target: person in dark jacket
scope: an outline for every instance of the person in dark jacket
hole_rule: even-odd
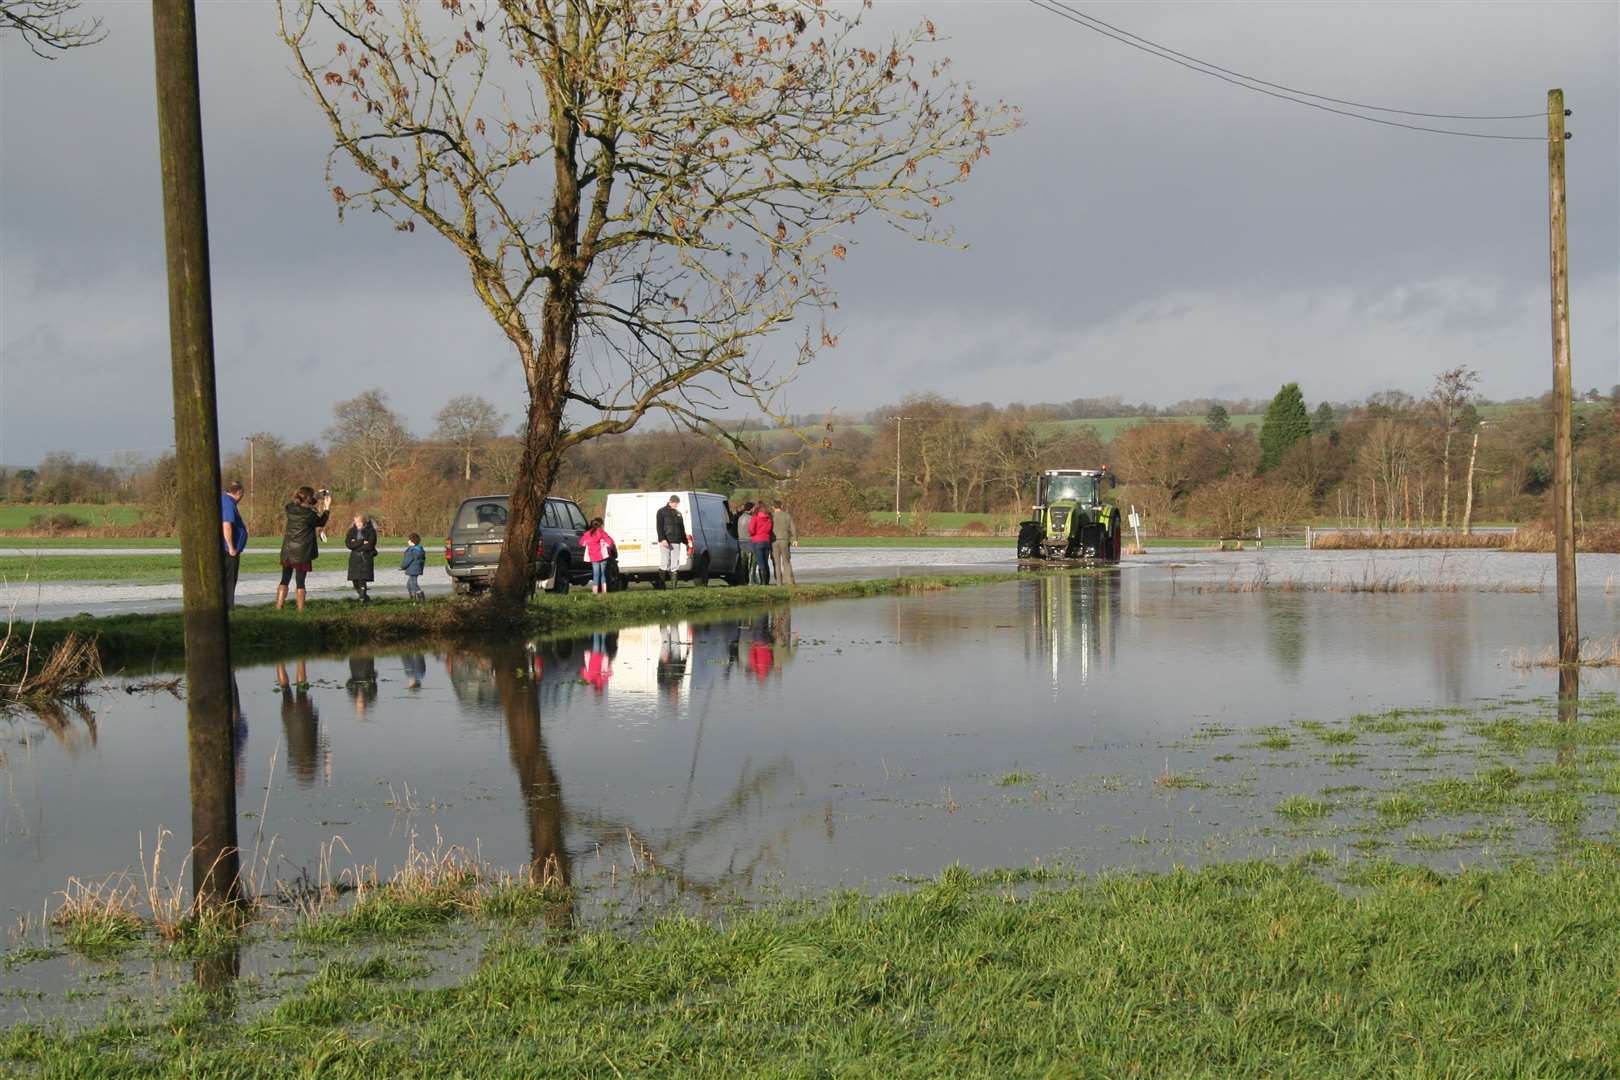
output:
[[[374,580],[374,566],[377,553],[377,534],[373,523],[361,514],[356,514],[345,538],[346,545],[350,552],[348,568],[348,577],[353,585],[359,600],[363,603],[369,602],[368,584]]]
[[[296,606],[299,611],[305,610],[306,590],[306,577],[318,555],[317,530],[325,526],[329,517],[329,507],[316,507],[316,493],[312,487],[299,487],[285,507],[286,523],[280,557],[282,570],[280,583],[276,593],[276,608],[281,610],[286,599],[289,585],[296,574]]]
[[[406,576],[407,594],[410,599],[425,599],[425,594],[419,583],[419,578],[425,570],[426,556],[419,534],[413,532],[408,535],[409,545],[403,553],[401,568]]]
[[[660,574],[654,585],[661,590],[669,582],[674,582],[681,564],[685,561],[687,548],[692,541],[679,508],[679,496],[671,495],[666,506],[658,511],[655,519],[656,533],[660,547]]]

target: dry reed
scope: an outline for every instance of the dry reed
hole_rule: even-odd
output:
[[[1591,639],[1581,642],[1578,665],[1584,667],[1620,667],[1620,637],[1605,640]],[[1562,667],[1556,648],[1548,647],[1538,652],[1521,649],[1510,658],[1511,666],[1521,669]]]

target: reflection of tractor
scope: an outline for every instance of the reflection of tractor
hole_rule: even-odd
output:
[[[1047,470],[1039,475],[1032,519],[1021,523],[1017,541],[1017,556],[1021,559],[1057,558],[1118,561],[1121,553],[1121,523],[1117,508],[1103,501],[1103,491],[1116,483],[1114,476],[1105,469],[1099,470]]]

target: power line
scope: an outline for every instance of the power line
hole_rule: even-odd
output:
[[[1335,114],[1382,125],[1435,134],[1483,139],[1545,142],[1545,136],[1506,135],[1434,127],[1369,116],[1293,95],[1304,91],[1286,93],[1264,88],[1275,84],[1254,85],[1264,81],[1227,72],[1224,68],[1195,59],[1143,39],[1140,44],[1124,31],[1116,32],[1106,24],[1062,6],[1058,0],[1029,0],[1035,6],[1125,45],[1187,69],[1257,93]],[[1404,110],[1380,110],[1420,116],[1441,116],[1446,114],[1415,113]],[[1542,114],[1524,114],[1523,116],[1495,117],[1490,119],[1523,119]],[[1327,101],[1339,101],[1322,95],[1308,95]],[[1471,119],[1486,119],[1482,117],[1467,117]],[[1365,108],[1379,108],[1372,106],[1357,106]]]
[[[1290,93],[1360,109],[1426,118],[1483,121],[1533,119],[1544,119],[1545,113],[1495,115],[1455,114],[1433,113],[1372,105],[1315,93],[1272,82],[1244,73],[1225,68],[1213,63],[1178,51],[1079,11],[1061,0],[1048,0],[1054,5],[1083,19],[1169,54],[1235,77]]]

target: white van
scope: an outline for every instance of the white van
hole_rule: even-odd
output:
[[[657,492],[612,493],[607,496],[603,527],[616,541],[618,575],[623,581],[654,581],[661,567],[655,517],[672,495],[680,498],[679,508],[693,541],[676,577],[706,585],[711,577],[721,578],[734,585],[747,584],[729,503],[719,494],[690,491],[661,491]]]

